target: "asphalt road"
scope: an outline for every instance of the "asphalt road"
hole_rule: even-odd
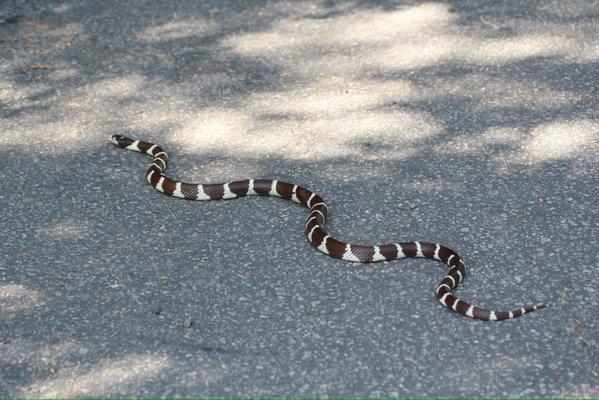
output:
[[[2,1],[0,13],[0,397],[129,396],[558,396],[599,396],[597,214],[599,5],[596,1],[450,2],[194,2]],[[423,259],[359,265],[331,259],[309,246],[302,233],[307,210],[279,199],[249,198],[223,202],[188,202],[165,197],[144,184],[143,175],[150,159],[112,146],[107,137],[116,133],[157,142],[170,152],[172,175],[188,181],[215,182],[251,177],[270,177],[302,184],[322,195],[331,206],[330,231],[344,240],[367,243],[413,240],[439,241],[463,254],[470,273],[457,294],[487,308],[503,309],[549,301],[555,307],[501,324],[475,321],[444,310],[434,297],[434,288],[443,275],[443,266]]]

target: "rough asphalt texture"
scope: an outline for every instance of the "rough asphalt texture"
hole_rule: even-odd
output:
[[[569,1],[353,2],[64,2],[2,1],[0,14],[0,396],[173,396],[177,395],[316,396],[599,396],[599,329],[597,196],[598,178],[599,2]],[[330,231],[343,239],[367,243],[420,239],[444,243],[464,255],[470,274],[457,293],[465,299],[490,308],[508,309],[550,300],[556,307],[501,324],[474,321],[443,309],[432,294],[444,267],[429,260],[408,260],[360,266],[329,258],[309,246],[302,233],[307,211],[294,203],[264,198],[205,203],[169,199],[143,183],[149,158],[113,147],[107,137],[116,133],[158,142],[170,152],[172,176],[191,181],[204,182],[268,176],[302,184],[322,195],[331,205]]]

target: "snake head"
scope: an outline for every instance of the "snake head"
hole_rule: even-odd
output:
[[[132,140],[129,139],[122,135],[114,134],[110,136],[110,141],[114,144],[118,146],[125,147],[131,144]]]
[[[124,136],[116,134],[112,134],[114,135],[111,135],[110,140],[112,143],[118,145],[118,141],[124,138]]]

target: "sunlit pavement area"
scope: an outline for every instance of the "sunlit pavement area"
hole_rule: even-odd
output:
[[[597,249],[599,18],[597,1],[421,2],[334,1],[206,2],[89,2],[2,1],[0,9],[0,396],[297,396],[599,396]],[[507,310],[527,304],[553,302],[553,308],[502,323],[474,321],[443,309],[433,294],[445,268],[439,263],[414,259],[362,265],[331,259],[309,246],[302,231],[308,213],[300,205],[278,199],[254,197],[222,202],[189,202],[166,197],[145,184],[144,174],[151,158],[115,148],[107,139],[113,133],[160,143],[171,155],[170,175],[192,182],[219,182],[250,177],[269,177],[305,185],[323,196],[330,206],[329,231],[342,239],[366,244],[418,240],[444,243],[464,256],[469,274],[456,294],[486,308]]]

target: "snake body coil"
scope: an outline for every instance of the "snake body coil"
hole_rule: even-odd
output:
[[[305,230],[309,242],[319,250],[332,257],[348,261],[365,263],[406,258],[427,258],[445,263],[449,268],[446,275],[436,288],[436,296],[443,306],[460,314],[475,319],[498,321],[514,318],[547,307],[547,305],[528,306],[509,311],[492,311],[471,305],[453,295],[452,290],[457,288],[464,278],[466,273],[464,264],[460,256],[450,248],[439,244],[419,241],[376,245],[361,245],[345,243],[329,235],[324,227],[328,209],[322,198],[306,188],[286,182],[269,179],[251,179],[218,184],[193,184],[176,181],[164,175],[168,160],[167,154],[160,146],[142,141],[130,139],[120,135],[112,135],[111,142],[118,146],[134,151],[153,156],[154,161],[147,170],[146,177],[149,184],[159,191],[170,196],[192,200],[210,200],[231,199],[250,195],[273,196],[288,199],[305,206],[310,210]]]

